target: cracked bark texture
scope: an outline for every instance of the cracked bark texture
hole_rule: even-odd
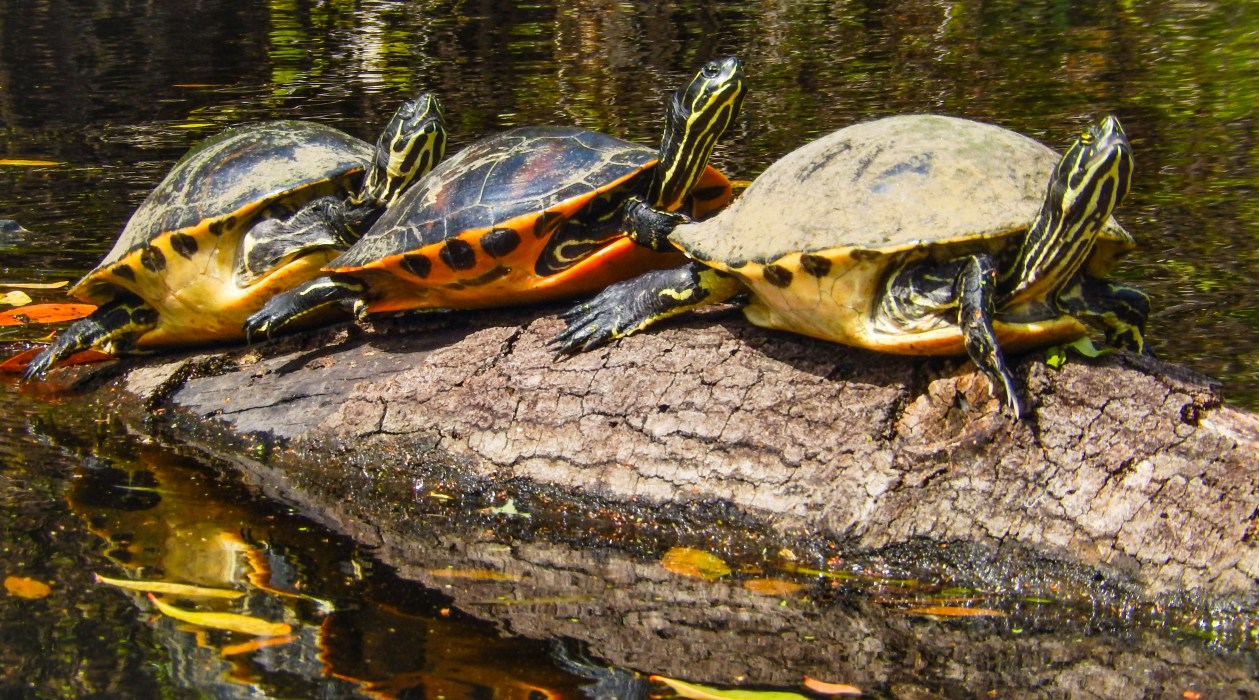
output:
[[[1033,354],[1015,359],[1015,370],[1034,412],[1031,420],[1013,423],[988,394],[986,380],[965,360],[888,357],[752,327],[724,311],[662,326],[594,352],[558,360],[544,342],[562,327],[553,316],[501,311],[456,320],[380,323],[373,332],[339,329],[215,357],[219,370],[171,382],[175,361],[130,370],[125,385],[149,401],[239,433],[270,432],[297,449],[329,439],[387,463],[404,463],[419,449],[438,448],[458,458],[471,473],[578,489],[610,501],[660,503],[725,501],[781,532],[814,533],[858,548],[877,548],[923,538],[1022,547],[1132,582],[1149,595],[1188,590],[1252,600],[1259,559],[1254,536],[1259,510],[1259,419],[1224,405],[1213,383],[1174,366],[1118,352],[1095,361],[1075,358],[1060,370],[1051,370]]]

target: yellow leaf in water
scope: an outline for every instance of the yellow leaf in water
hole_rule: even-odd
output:
[[[158,581],[142,581],[109,578],[98,574],[94,574],[96,582],[102,583],[125,589],[130,590],[188,597],[203,597],[227,599],[234,599],[245,595],[241,591],[203,587],[191,585]]]
[[[292,631],[290,624],[279,622],[271,622],[263,619],[235,613],[209,612],[197,612],[182,609],[163,602],[149,592],[148,598],[163,614],[180,621],[200,626],[263,637],[290,635]]]
[[[203,128],[213,126],[213,124],[211,123],[191,122],[193,123],[173,124],[170,128],[181,129],[192,129]]]
[[[51,594],[51,587],[40,581],[27,577],[7,576],[4,581],[4,587],[9,594],[17,597],[29,599],[41,599]]]
[[[667,551],[661,561],[662,566],[667,570],[680,575],[708,580],[713,580],[731,573],[731,569],[722,559],[710,553],[695,549],[682,547],[676,547]]]
[[[62,281],[44,283],[30,282],[0,282],[0,287],[20,289],[30,289],[47,290],[63,288],[69,284],[69,280],[60,280]]]
[[[807,689],[815,693],[826,695],[861,695],[862,691],[858,688],[854,686],[846,684],[829,683],[805,676],[802,685]]]
[[[62,162],[44,160],[30,159],[0,159],[0,166],[36,167],[45,167],[62,165]]]
[[[758,594],[770,596],[786,596],[806,588],[801,584],[781,579],[765,578],[758,578],[745,581],[743,585],[748,590]]]
[[[266,647],[277,646],[293,642],[298,638],[294,635],[281,636],[255,639],[248,642],[224,646],[220,650],[220,654],[225,657],[253,652]]]
[[[669,686],[681,697],[696,700],[809,700],[806,696],[794,692],[778,691],[766,691],[731,689],[721,689],[677,680],[661,676],[651,675],[649,679]]]
[[[909,609],[902,611],[906,614],[928,615],[950,617],[979,617],[983,616],[1000,617],[1006,617],[1007,613],[997,610],[981,608],[972,608],[940,605],[938,606],[928,606]]]
[[[0,304],[15,306],[22,306],[32,303],[32,298],[24,292],[20,291],[12,291],[0,295]]]

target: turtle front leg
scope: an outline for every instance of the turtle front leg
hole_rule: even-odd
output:
[[[76,322],[60,333],[46,349],[34,357],[22,373],[23,380],[41,379],[57,363],[80,351],[96,347],[112,354],[121,354],[132,350],[139,338],[156,326],[159,318],[157,311],[138,297],[128,294],[112,302],[100,306],[92,313]]]
[[[698,263],[692,263],[683,267],[648,272],[638,277],[609,286],[594,298],[571,309],[561,316],[567,323],[567,327],[548,342],[564,353],[586,351],[641,330],[663,319],[707,305],[726,300],[743,290],[742,284],[729,275]]]
[[[644,200],[636,196],[630,196],[624,206],[624,226],[627,236],[637,244],[657,252],[676,252],[677,248],[669,241],[669,235],[678,225],[691,222],[691,218],[679,213],[669,212],[653,207]]]
[[[264,335],[270,340],[277,332],[314,313],[339,307],[353,313],[356,318],[363,318],[366,314],[367,304],[364,298],[366,291],[364,284],[352,278],[332,275],[316,278],[268,300],[260,310],[246,319],[243,329],[247,342],[252,342],[253,336]]]
[[[955,291],[958,304],[958,322],[962,332],[967,353],[975,364],[987,375],[994,386],[1000,386],[1005,395],[1006,402],[1017,420],[1021,417],[1023,410],[1013,376],[1005,362],[992,322],[995,311],[997,276],[992,260],[986,256],[973,256],[962,261],[956,279]]]
[[[1104,332],[1108,344],[1153,357],[1153,353],[1145,341],[1145,329],[1150,309],[1150,298],[1138,288],[1079,273],[1057,297],[1057,303],[1060,310],[1085,322]]]

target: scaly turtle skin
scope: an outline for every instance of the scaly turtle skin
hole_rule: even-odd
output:
[[[230,129],[203,142],[183,157],[133,214],[112,250],[69,293],[100,308],[68,328],[26,368],[25,378],[40,377],[59,360],[93,346],[115,355],[156,347],[241,339],[241,324],[270,297],[315,277],[322,266],[351,244],[382,208],[392,204],[418,175],[428,172],[444,154],[445,132],[440,105],[432,95],[425,94],[400,106],[375,147],[331,127],[304,121],[280,121]]]
[[[270,335],[312,311],[339,305],[361,318],[367,314],[422,309],[460,309],[521,304],[587,293],[646,270],[677,263],[676,256],[664,256],[631,243],[624,231],[633,229],[638,237],[663,240],[674,226],[690,217],[701,218],[729,202],[731,194],[729,180],[706,164],[716,140],[736,116],[744,94],[743,72],[737,58],[711,62],[672,97],[664,138],[658,151],[587,130],[562,127],[520,127],[480,140],[438,167],[382,216],[366,235],[324,269],[331,273],[274,298],[246,322],[246,333]]]
[[[1083,322],[1102,329],[1111,343],[1145,353],[1144,328],[1150,302],[1142,292],[1104,279],[1117,260],[1133,247],[1133,240],[1110,216],[1131,186],[1131,148],[1118,121],[1108,117],[1079,137],[1063,156],[1030,139],[998,127],[950,117],[919,115],[887,118],[842,129],[797,150],[770,166],[730,208],[708,221],[676,228],[669,240],[695,261],[686,267],[652,272],[612,287],[566,314],[568,326],[553,342],[566,352],[588,349],[643,328],[660,319],[750,291],[744,315],[755,324],[878,351],[915,355],[968,354],[1002,391],[1016,419],[1024,412],[1002,352],[1065,341],[1087,334]]]

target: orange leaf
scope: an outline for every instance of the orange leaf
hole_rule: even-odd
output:
[[[10,595],[28,599],[42,599],[51,593],[51,587],[40,581],[25,577],[9,576],[4,579],[4,586]]]
[[[802,685],[807,689],[815,693],[826,695],[861,695],[862,691],[858,688],[852,685],[831,683],[822,681],[806,676],[805,675]]]
[[[9,373],[20,373],[27,367],[32,359],[42,351],[43,347],[35,347],[12,356],[0,363],[0,372]],[[73,354],[69,357],[55,364],[58,367],[115,359],[113,355],[92,349],[88,349]]]
[[[729,574],[731,570],[727,564],[717,556],[710,553],[695,549],[682,547],[676,547],[667,551],[660,562],[665,569],[674,573],[685,576],[710,580],[716,579]]]
[[[35,323],[53,323],[78,319],[86,316],[95,311],[96,306],[90,304],[68,303],[43,304],[27,305],[0,313],[0,326],[7,325],[21,325]]]
[[[758,594],[770,596],[786,596],[801,590],[806,587],[798,583],[780,579],[766,578],[758,578],[745,581],[743,585],[748,590]]]
[[[947,617],[966,617],[977,616],[1006,617],[1007,613],[997,610],[981,608],[973,608],[949,606],[926,606],[904,610],[904,614],[912,614],[942,616]]]

